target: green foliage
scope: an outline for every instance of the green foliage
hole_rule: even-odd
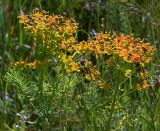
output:
[[[157,131],[160,130],[160,81],[159,77],[160,51],[160,22],[159,18],[160,4],[160,0],[98,0],[35,0],[31,1],[25,0],[1,0],[0,5],[0,87],[0,130],[40,130],[44,131],[49,130],[129,130],[133,131],[138,130],[153,130]],[[29,12],[37,7],[56,14],[62,14],[68,17],[73,17],[79,24],[79,32],[76,34],[78,41],[91,39],[87,36],[92,36],[92,30],[93,28],[96,32],[115,31],[119,33],[132,34],[136,37],[144,38],[145,41],[149,41],[155,45],[157,50],[154,56],[154,60],[146,67],[149,71],[149,88],[145,90],[137,90],[135,86],[135,81],[141,81],[140,79],[136,79],[135,69],[131,70],[128,64],[120,66],[121,75],[113,74],[112,73],[116,68],[105,70],[101,63],[98,63],[100,70],[104,72],[103,76],[109,81],[111,81],[112,88],[103,90],[97,87],[95,82],[89,82],[77,74],[69,75],[63,72],[62,67],[57,67],[56,62],[43,71],[22,69],[9,69],[11,62],[24,59],[28,56],[30,57],[26,59],[34,59],[35,45],[28,33],[24,32],[22,25],[18,23],[17,15],[21,12]],[[40,86],[44,89],[40,91]]]

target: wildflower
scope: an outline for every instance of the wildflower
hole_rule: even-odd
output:
[[[74,61],[72,57],[72,56],[69,55],[68,57],[66,54],[61,54],[60,59],[61,57],[61,60],[65,67],[66,71],[70,74],[74,72],[80,72],[79,63]]]
[[[117,42],[122,42],[126,40],[126,37],[122,34],[120,35],[115,37],[114,40]]]
[[[17,117],[18,116],[23,120],[27,120],[30,116],[28,113],[27,115],[20,113],[16,113]]]
[[[122,49],[119,53],[120,58],[121,57],[126,61],[127,61],[129,57],[129,53],[127,49]]]
[[[40,61],[36,60],[32,62],[22,61],[18,61],[14,63],[11,63],[11,66],[16,67],[27,67],[32,69],[36,69],[41,63]]]
[[[142,72],[137,73],[137,77],[139,77],[141,79],[146,79],[144,78],[148,77],[148,73],[145,69],[145,71],[140,71]]]
[[[48,19],[49,23],[55,23],[56,21],[56,17],[50,16]]]
[[[20,60],[22,61],[18,61],[14,63],[13,61],[11,64],[11,66],[16,67],[24,67],[26,63],[26,61]]]
[[[83,41],[80,42],[72,47],[74,48],[74,49],[77,53],[82,54],[88,51],[89,51],[89,47],[87,42]]]
[[[141,60],[140,54],[138,53],[134,53],[133,55],[132,53],[132,58],[134,62],[140,62]]]
[[[41,63],[40,61],[36,60],[30,63],[26,63],[26,66],[30,68],[31,69],[35,69],[39,67]]]
[[[137,87],[141,89],[145,89],[149,86],[147,80],[145,80],[141,81],[138,85],[137,83]]]
[[[37,41],[41,41],[37,43],[41,45],[39,46],[42,46],[46,48],[47,49],[42,51],[45,52],[48,54],[54,54],[54,55],[60,51],[61,48],[65,48],[66,48],[71,51],[73,49],[67,48],[71,45],[75,42],[75,38],[73,38],[74,34],[76,31],[78,27],[76,26],[78,25],[72,18],[68,18],[58,15],[53,15],[55,14],[49,15],[47,12],[38,10],[39,9],[35,9],[28,15],[26,15],[22,14],[18,16],[20,23],[22,23],[24,26],[25,30],[31,32],[29,33],[35,37],[33,38]],[[58,47],[62,47],[60,48]]]
[[[125,62],[135,63],[139,63],[142,64],[150,62],[151,58],[150,60],[152,54],[154,50],[154,49],[149,43],[145,43],[144,41],[140,39],[136,39],[132,36],[126,36],[122,34],[120,35],[113,34],[115,35],[113,39],[113,42],[114,54],[119,56],[122,57]]]
[[[71,64],[70,62],[70,67],[69,72],[80,72],[79,66],[78,63],[72,62]]]
[[[28,23],[29,21],[29,17],[26,15],[20,15],[18,18],[20,19],[20,23]]]
[[[103,89],[107,89],[110,88],[110,84],[105,81],[101,80],[98,80],[97,83],[99,88]]]
[[[6,100],[11,102],[12,101],[14,100],[12,99],[11,99],[8,93],[9,92],[6,92],[4,98]]]
[[[101,73],[98,69],[96,64],[100,61],[107,66],[103,67],[108,69],[108,68],[115,65],[113,64],[116,62],[122,61],[122,64],[126,63],[131,64],[136,64],[145,65],[145,63],[149,63],[154,49],[149,43],[147,43],[140,39],[135,39],[133,35],[116,34],[116,33],[110,34],[112,33],[96,33],[95,29],[91,29],[94,36],[94,39],[89,39],[91,40],[85,41],[77,42],[75,36],[78,27],[78,23],[74,19],[65,17],[60,15],[53,15],[55,14],[49,15],[47,12],[36,9],[26,16],[22,14],[18,17],[20,22],[24,25],[25,30],[30,32],[36,42],[37,46],[36,46],[34,55],[39,59],[32,62],[23,61],[15,62],[14,65],[17,66],[22,66],[34,69],[38,68],[40,66],[46,65],[50,62],[54,61],[50,58],[55,58],[57,64],[57,61],[63,65],[65,70],[70,74],[75,72],[82,75],[86,80],[91,81],[91,80],[95,81],[99,80],[98,83],[100,88],[105,88],[109,85],[104,81],[100,80],[99,81]],[[144,88],[148,87],[148,84],[146,80],[143,79],[148,76],[146,72],[140,72],[137,75],[139,78],[144,80],[138,84],[139,87]],[[124,75],[128,77],[133,73],[132,69],[124,69]],[[83,55],[88,56],[84,59],[80,59],[76,60],[78,55],[78,58],[82,58]],[[95,63],[92,58],[92,57],[96,59]],[[92,59],[92,60],[87,60],[88,57]]]
[[[95,37],[97,34],[95,30],[93,29],[92,28],[92,32]]]

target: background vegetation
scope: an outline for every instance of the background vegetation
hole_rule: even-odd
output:
[[[0,0],[0,7],[0,73],[0,129],[3,130],[83,130],[140,130],[156,131],[160,130],[160,77],[160,0],[31,0]],[[26,58],[33,48],[33,40],[24,30],[22,26],[18,21],[17,16],[22,12],[27,13],[36,8],[43,9],[51,13],[65,15],[65,16],[74,18],[79,24],[78,41],[87,40],[88,39],[88,34],[93,35],[93,31],[98,32],[106,32],[114,31],[118,33],[130,34],[134,34],[135,37],[141,38],[153,44],[157,49],[155,53],[153,61],[146,67],[149,71],[150,77],[150,87],[145,90],[129,90],[122,91],[117,99],[114,114],[112,120],[108,123],[109,116],[108,112],[112,109],[110,104],[113,99],[112,93],[115,91],[111,90],[104,90],[96,88],[94,84],[83,81],[78,81],[76,76],[74,74],[72,77],[68,76],[56,77],[56,70],[51,68],[49,70],[45,75],[45,84],[44,86],[47,93],[43,97],[37,93],[37,87],[36,83],[37,79],[37,72],[29,71],[19,71],[9,70],[9,66],[10,62],[20,60]],[[125,89],[129,85],[123,85]],[[48,94],[52,91],[52,95]]]

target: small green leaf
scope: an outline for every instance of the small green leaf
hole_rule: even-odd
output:
[[[131,75],[132,71],[131,69],[126,69],[125,72],[125,76],[129,77]]]

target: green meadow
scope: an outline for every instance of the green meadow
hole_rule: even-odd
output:
[[[0,131],[98,131],[160,131],[160,0],[31,0],[1,0],[0,3]]]

